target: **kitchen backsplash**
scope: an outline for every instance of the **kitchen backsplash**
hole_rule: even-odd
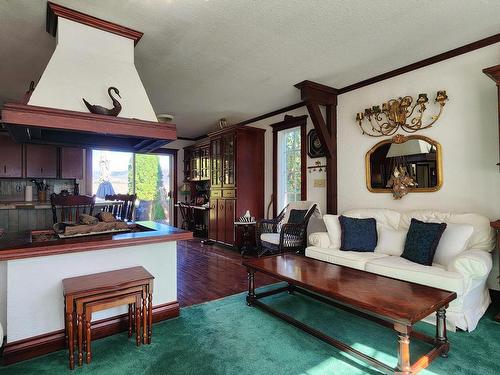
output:
[[[33,202],[38,200],[36,187],[34,185],[29,179],[0,179],[0,202],[25,201],[25,188],[27,184],[33,185]],[[47,198],[53,193],[60,193],[61,190],[66,190],[73,192],[75,179],[46,179],[46,181],[49,185],[49,189],[47,192]]]

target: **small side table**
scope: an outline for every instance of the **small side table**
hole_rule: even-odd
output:
[[[255,229],[256,223],[255,221],[251,222],[243,222],[235,221],[234,223],[236,235],[236,244],[241,255],[243,255],[248,252],[255,248]],[[241,236],[238,235],[239,228],[241,228]]]

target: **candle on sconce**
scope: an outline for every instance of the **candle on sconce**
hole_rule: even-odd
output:
[[[445,101],[448,100],[448,97],[445,90],[441,90],[443,91],[438,91],[436,97],[435,101],[441,103],[439,104],[444,104]]]
[[[360,112],[356,114],[356,121],[362,121],[364,119],[364,115],[363,112]]]
[[[423,93],[422,93],[420,94],[419,94],[417,102],[420,104],[423,104],[428,102],[428,99],[427,94]]]

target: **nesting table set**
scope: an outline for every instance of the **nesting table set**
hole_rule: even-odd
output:
[[[92,313],[123,305],[128,305],[128,334],[130,338],[135,327],[136,345],[150,344],[152,335],[152,298],[154,277],[142,266],[69,278],[62,280],[65,303],[65,327],[67,343],[69,351],[69,369],[75,369],[75,346],[77,350],[77,357],[78,367],[83,365],[83,351],[86,351],[86,363],[90,364],[92,357],[91,344],[92,336],[91,327]]]

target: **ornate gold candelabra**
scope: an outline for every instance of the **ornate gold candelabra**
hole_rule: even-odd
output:
[[[426,105],[429,101],[427,94],[419,94],[418,98],[412,107],[413,98],[409,96],[401,97],[397,99],[392,99],[382,104],[382,108],[378,105],[366,109],[362,112],[357,113],[356,119],[363,133],[373,137],[391,136],[396,133],[399,128],[406,132],[411,133],[431,127],[438,119],[448,98],[446,91],[442,90],[437,92],[435,103],[439,103],[439,113],[431,117],[431,122],[425,125],[422,124],[423,114],[427,108]],[[362,124],[364,120],[368,120],[372,130],[365,130]],[[414,114],[415,112],[415,117],[411,118]]]

